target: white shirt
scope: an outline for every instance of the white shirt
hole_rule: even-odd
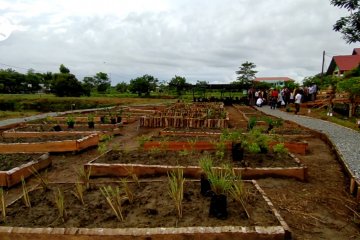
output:
[[[300,104],[301,102],[302,95],[299,93],[297,93],[295,97],[295,103]]]
[[[258,98],[256,102],[256,105],[261,105],[263,103],[263,99],[262,98]]]

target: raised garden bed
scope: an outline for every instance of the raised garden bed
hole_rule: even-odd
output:
[[[60,152],[79,151],[93,146],[97,146],[99,141],[99,135],[95,133],[85,135],[63,136],[43,136],[39,138],[1,138],[0,145],[0,152],[3,153],[32,152]]]
[[[200,136],[219,137],[222,133],[222,131],[218,129],[201,129],[191,128],[183,129],[169,128],[165,128],[161,130],[159,134],[162,136],[194,136],[192,137]]]
[[[143,116],[139,118],[140,122],[139,125],[142,127],[151,127],[155,128],[162,127],[189,128],[227,128],[229,119],[206,119],[194,118],[172,117],[163,117],[147,116]]]
[[[6,131],[3,132],[2,135],[5,138],[37,138],[49,136],[69,136],[82,134],[97,133],[100,135],[119,135],[122,130],[118,125],[108,124],[99,124],[95,125],[95,128],[90,128],[86,125],[75,125],[74,128],[68,128],[67,125],[59,125],[62,131],[54,131],[54,125],[48,124],[25,124],[23,126]]]
[[[195,137],[177,136],[168,136],[166,137],[153,137],[148,141],[144,143],[143,148],[146,150],[150,150],[156,148],[160,148],[163,150],[215,150],[219,141],[211,137],[199,137],[193,138]],[[231,142],[225,142],[224,145],[225,149],[230,150],[232,146],[231,147]]]
[[[174,205],[168,193],[168,183],[164,181],[157,182],[143,182],[139,185],[128,183],[134,195],[134,202],[123,201],[122,207],[123,209],[124,221],[118,221],[109,207],[104,197],[96,186],[84,193],[84,206],[71,192],[73,185],[50,185],[50,190],[45,192],[41,190],[33,190],[29,195],[32,207],[28,209],[20,198],[8,206],[6,226],[0,228],[0,239],[28,239],[32,240],[55,239],[75,240],[92,239],[100,240],[107,239],[223,239],[288,239],[292,237],[289,228],[260,187],[255,181],[245,183],[245,187],[251,194],[246,206],[251,218],[247,218],[245,213],[238,203],[229,197],[228,204],[229,217],[225,220],[221,220],[209,217],[209,211],[210,199],[200,194],[200,182],[186,181],[184,185],[183,217],[178,220]],[[57,209],[54,205],[54,193],[59,187],[64,193],[64,201],[66,216],[64,221],[58,217]]]
[[[0,162],[0,187],[10,187],[20,182],[23,176],[24,179],[32,175],[32,171],[34,170],[38,171],[47,167],[52,163],[51,159],[49,158],[49,154],[45,153],[40,154],[40,153],[36,154],[22,153],[13,153],[15,154],[10,153],[6,154],[2,153],[0,156],[1,161]]]
[[[153,151],[117,151],[111,150],[101,155],[84,165],[85,170],[91,169],[91,176],[109,176],[124,177],[129,175],[129,173],[133,173],[140,177],[147,177],[165,175],[166,177],[168,171],[175,169],[179,166],[184,170],[184,175],[191,178],[200,178],[201,170],[198,164],[199,159],[204,156],[204,151],[164,151],[157,149]],[[275,158],[275,154],[245,154],[243,161],[232,161],[232,156],[226,152],[222,160],[216,157],[216,152],[208,152],[212,157],[214,161],[214,166],[221,166],[226,163],[231,164],[236,172],[241,173],[242,179],[251,179],[267,177],[292,177],[304,181],[307,179],[307,167],[302,164],[300,160],[290,153],[287,157],[281,157]]]

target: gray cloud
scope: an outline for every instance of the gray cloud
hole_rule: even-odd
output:
[[[301,81],[305,76],[313,75],[321,71],[322,50],[337,54],[350,54],[354,45],[346,45],[340,34],[333,32],[332,26],[336,20],[347,12],[331,7],[329,1],[297,0],[289,1],[281,0],[251,1],[215,0],[205,1],[164,1],[166,7],[158,10],[130,11],[118,15],[122,7],[112,9],[109,5],[109,13],[95,14],[84,12],[79,13],[62,11],[54,7],[48,10],[34,11],[33,14],[22,14],[27,5],[21,1],[15,2],[26,6],[0,9],[0,14],[11,19],[13,23],[21,27],[6,40],[0,42],[0,62],[17,66],[22,66],[40,71],[57,71],[60,64],[64,64],[81,79],[85,76],[93,75],[99,71],[111,73],[113,84],[131,79],[144,74],[151,74],[161,80],[169,80],[175,75],[185,76],[191,83],[200,80],[212,82],[229,82],[235,80],[235,72],[244,61],[251,61],[257,65],[258,76],[287,76]],[[56,1],[46,1],[54,5]],[[331,60],[327,57],[327,64]]]

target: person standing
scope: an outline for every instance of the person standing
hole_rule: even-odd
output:
[[[300,110],[300,106],[302,98],[302,96],[300,92],[301,91],[297,91],[295,97],[295,114],[297,114]]]

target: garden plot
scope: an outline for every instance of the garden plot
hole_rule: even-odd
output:
[[[283,155],[279,156],[270,152],[266,154],[244,154],[243,161],[235,158],[233,161],[233,156],[227,152],[222,152],[186,151],[164,151],[160,149],[154,149],[150,151],[119,151],[111,150],[85,164],[84,168],[88,170],[91,169],[91,176],[117,176],[123,177],[135,174],[139,177],[149,177],[153,176],[166,175],[169,170],[173,170],[180,166],[184,171],[185,176],[193,178],[200,178],[201,172],[199,165],[199,159],[209,156],[213,159],[215,167],[222,167],[225,163],[233,166],[235,171],[241,174],[244,179],[251,179],[271,176],[276,177],[292,177],[301,180],[306,180],[307,174],[307,169],[298,158],[291,154]]]
[[[222,104],[207,103],[195,104],[190,104],[178,103],[162,111],[157,112],[152,116],[144,116],[140,118],[140,127],[160,127],[191,128],[227,128],[229,119],[228,114],[225,110]]]
[[[219,137],[222,133],[223,132],[219,129],[209,129],[189,128],[183,129],[177,128],[165,128],[160,131],[160,135],[163,136],[189,136],[198,137],[202,136]]]
[[[0,152],[3,153],[31,152],[61,152],[78,151],[86,149],[90,147],[97,146],[99,142],[99,135],[96,133],[91,133],[84,135],[80,134],[69,136],[52,136],[30,137],[26,138],[20,137],[0,137]]]
[[[239,203],[229,196],[227,207],[227,219],[220,219],[213,217],[209,217],[210,197],[204,197],[200,192],[200,183],[196,181],[185,181],[183,186],[182,217],[178,218],[178,213],[172,199],[168,193],[169,185],[168,181],[150,181],[152,182],[126,183],[126,188],[124,182],[120,184],[122,189],[127,188],[128,194],[121,193],[120,203],[121,211],[113,212],[104,196],[104,187],[110,192],[109,185],[113,189],[120,185],[109,183],[105,186],[96,185],[83,192],[83,203],[71,193],[75,190],[73,185],[49,185],[47,191],[40,189],[32,191],[28,194],[32,208],[27,207],[21,198],[7,207],[6,216],[6,224],[2,223],[4,227],[0,228],[0,237],[7,239],[66,239],[77,240],[90,238],[95,239],[162,239],[166,238],[173,239],[203,238],[208,239],[228,238],[235,239],[284,239],[292,237],[288,227],[265,194],[255,181],[245,183],[244,187],[248,195],[245,205],[249,218]],[[55,206],[54,199],[61,199],[62,205]]]
[[[2,153],[0,156],[0,187],[10,187],[20,182],[22,178],[26,178],[32,175],[34,171],[38,171],[47,167],[51,165],[52,162],[47,153],[38,153],[34,154],[24,153]]]
[[[105,135],[120,135],[123,127],[116,124],[96,124],[93,128],[89,128],[89,126],[85,125],[76,125],[72,128],[70,128],[66,125],[42,124],[25,124],[20,127],[5,131],[1,134],[5,138],[35,138],[57,136],[69,136],[83,134],[98,133],[100,136]]]

